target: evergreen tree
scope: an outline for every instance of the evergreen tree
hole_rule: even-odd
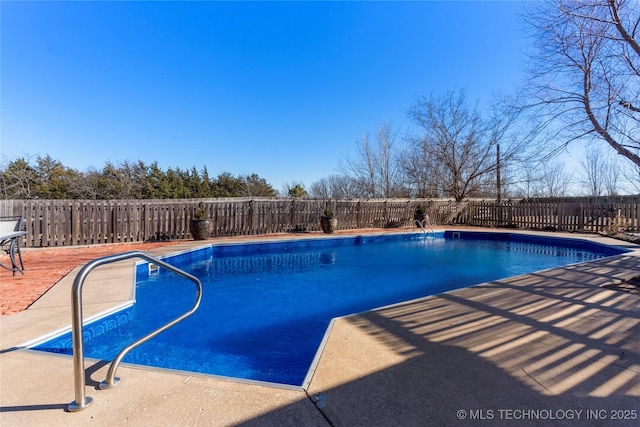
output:
[[[276,197],[276,191],[267,183],[265,179],[261,178],[256,174],[253,174],[245,177],[244,192],[243,196],[252,197]]]
[[[237,197],[243,195],[245,192],[244,185],[245,187],[245,182],[241,179],[235,178],[231,173],[227,172],[223,172],[214,180],[213,185],[213,197]]]
[[[300,184],[296,184],[296,185],[288,190],[288,195],[289,197],[300,198],[305,198],[308,196],[306,190]]]
[[[201,172],[201,176],[203,188],[203,194],[201,197],[205,198],[209,198],[213,197],[213,191],[212,182],[209,176],[208,170],[206,166],[204,166]]]
[[[36,177],[33,188],[35,197],[46,199],[63,199],[69,197],[69,184],[76,174],[74,170],[66,168],[58,161],[48,155],[36,159],[37,164],[34,172]]]
[[[168,186],[168,182],[166,178],[166,174],[160,168],[157,162],[153,162],[149,168],[149,170],[144,193],[144,198],[152,199],[163,198],[167,198],[169,193]]]

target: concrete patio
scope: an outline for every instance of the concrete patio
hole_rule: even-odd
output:
[[[570,236],[631,248],[633,252],[600,260],[505,279],[335,320],[308,389],[272,387],[260,384],[122,365],[117,371],[122,383],[110,390],[94,389],[106,377],[107,363],[87,359],[87,395],[93,397],[93,404],[81,412],[69,413],[65,409],[74,398],[73,358],[25,350],[22,345],[70,324],[70,291],[75,273],[69,274],[27,310],[1,318],[0,392],[1,426],[80,425],[110,426],[119,424],[165,426],[186,425],[240,426],[410,426],[525,425],[634,426],[640,424],[640,295],[602,287],[640,275],[640,247],[600,236]],[[85,319],[129,300],[133,264],[129,261],[97,268],[84,285]],[[203,244],[187,242],[172,247],[150,250],[151,255],[163,255]]]

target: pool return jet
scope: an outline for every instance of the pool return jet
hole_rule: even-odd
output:
[[[202,296],[202,285],[199,279],[161,260],[140,251],[134,251],[108,256],[96,259],[86,264],[80,271],[74,281],[72,289],[72,336],[75,386],[75,400],[68,405],[68,411],[73,412],[83,410],[92,403],[92,398],[85,395],[85,379],[83,335],[82,294],[82,287],[87,276],[94,268],[106,264],[132,258],[141,258],[157,266],[165,268],[194,282],[197,288],[196,300],[192,308],[185,313],[127,346],[118,353],[110,365],[106,378],[100,385],[100,389],[107,389],[113,387],[119,382],[119,378],[115,377],[116,370],[124,357],[128,352],[142,344],[183,320],[195,312],[199,306]]]

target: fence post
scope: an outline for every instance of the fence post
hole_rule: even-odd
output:
[[[255,233],[254,224],[254,211],[253,200],[252,198],[249,202],[248,223],[248,234],[257,234]]]

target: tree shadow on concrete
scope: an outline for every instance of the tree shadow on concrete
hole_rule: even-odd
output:
[[[320,410],[330,425],[344,426],[437,425],[543,425],[637,425],[640,415],[640,296],[603,288],[606,284],[639,275],[639,258],[632,256],[619,256],[498,281],[336,320],[308,391],[312,398],[320,397]],[[267,425],[280,409],[242,425]]]

